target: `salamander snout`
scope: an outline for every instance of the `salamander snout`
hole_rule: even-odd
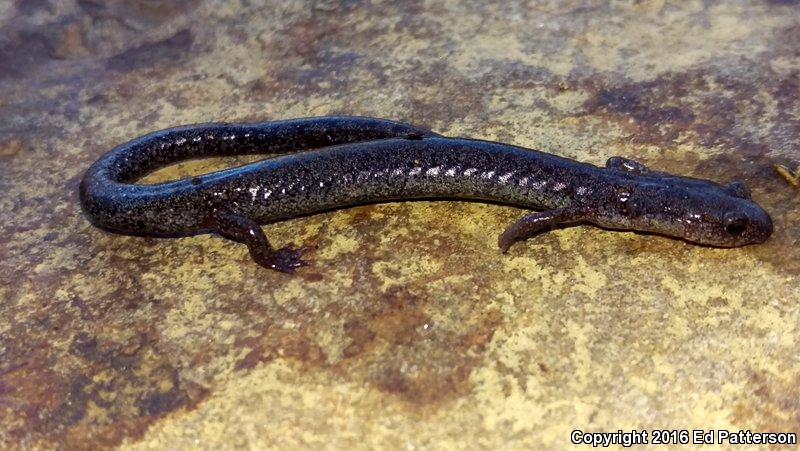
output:
[[[707,192],[701,196],[702,200],[697,203],[698,208],[688,207],[689,215],[684,217],[684,224],[685,238],[691,241],[717,247],[736,247],[762,243],[767,240],[773,231],[773,224],[769,215],[756,203],[748,198],[731,197]]]
[[[755,244],[764,242],[773,233],[773,224],[769,215],[757,205],[752,203],[745,209],[729,211],[724,214],[722,221],[722,225],[724,232],[727,236],[727,240],[734,246],[738,246],[748,244]]]
[[[662,178],[661,183],[648,183],[620,191],[625,195],[616,197],[617,203],[609,203],[614,209],[607,212],[605,220],[599,225],[621,228],[625,228],[682,238],[691,242],[716,247],[736,247],[761,243],[767,240],[773,231],[773,223],[768,214],[750,198],[749,192],[743,184],[736,182],[725,186],[702,180],[670,176]]]

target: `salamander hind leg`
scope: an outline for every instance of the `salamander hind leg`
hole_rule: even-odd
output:
[[[516,222],[507,227],[505,231],[498,237],[498,245],[504,254],[515,242],[527,239],[533,236],[567,224],[579,222],[585,219],[589,212],[587,208],[576,207],[572,207],[534,213],[530,215],[525,216]]]
[[[246,216],[226,211],[217,211],[210,219],[211,225],[218,233],[229,238],[247,245],[251,256],[258,264],[267,268],[286,273],[291,273],[298,268],[309,264],[300,257],[307,248],[295,248],[291,246],[275,249],[271,246],[259,224]]]

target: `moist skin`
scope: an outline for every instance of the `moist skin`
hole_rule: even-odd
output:
[[[408,124],[366,117],[320,117],[250,124],[211,123],[179,127],[150,133],[112,149],[89,168],[80,186],[80,198],[85,213],[96,226],[118,233],[153,236],[180,236],[214,232],[247,245],[254,260],[262,266],[288,273],[307,263],[301,257],[303,249],[271,247],[259,224],[367,203],[422,199],[467,199],[508,204],[539,211],[523,217],[501,233],[497,243],[504,253],[513,243],[557,227],[587,223],[610,229],[650,232],[709,246],[735,247],[764,242],[773,232],[770,216],[750,198],[749,189],[739,181],[724,185],[705,180],[677,176],[650,170],[641,163],[620,157],[611,157],[604,168],[521,147],[489,141],[446,137]],[[239,167],[157,185],[135,185],[136,179],[156,169],[184,159],[261,153],[271,158]]]

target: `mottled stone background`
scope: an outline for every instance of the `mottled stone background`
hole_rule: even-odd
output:
[[[798,193],[774,172],[772,164],[800,164],[800,6],[797,1],[533,1],[529,2],[328,0],[312,2],[93,0],[0,0],[0,446],[173,448],[266,446],[409,447],[564,447],[572,429],[717,428],[788,431],[800,430],[800,278]],[[79,209],[76,186],[88,165],[112,146],[143,133],[178,124],[211,121],[254,121],[327,114],[369,115],[409,121],[447,134],[501,140],[599,164],[612,154],[634,157],[657,169],[723,181],[744,179],[776,222],[775,236],[764,245],[732,250],[703,248],[664,238],[581,227],[557,231],[517,246],[505,257],[496,250],[496,235],[523,210],[460,202],[421,202],[368,206],[265,226],[276,243],[314,244],[313,265],[290,277],[253,265],[244,247],[213,236],[166,240],[111,235],[91,227]],[[208,160],[165,168],[149,178],[153,182],[211,170],[236,162]]]

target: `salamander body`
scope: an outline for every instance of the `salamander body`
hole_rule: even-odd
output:
[[[95,225],[114,232],[137,235],[178,236],[215,232],[248,245],[252,257],[261,265],[287,273],[304,264],[300,248],[272,248],[258,225],[313,213],[367,203],[432,198],[469,199],[503,203],[538,210],[506,228],[497,242],[505,253],[513,243],[558,226],[588,222],[605,228],[649,232],[716,247],[733,247],[764,242],[773,231],[770,216],[750,198],[749,190],[739,181],[724,186],[713,182],[652,171],[636,161],[612,156],[604,168],[529,149],[488,141],[446,137],[414,126],[381,119],[358,117],[322,117],[251,124],[199,124],[154,132],[114,148],[90,167],[79,188],[83,209]],[[183,159],[258,153],[271,157],[258,162],[196,177],[151,186],[132,183],[147,172]]]

